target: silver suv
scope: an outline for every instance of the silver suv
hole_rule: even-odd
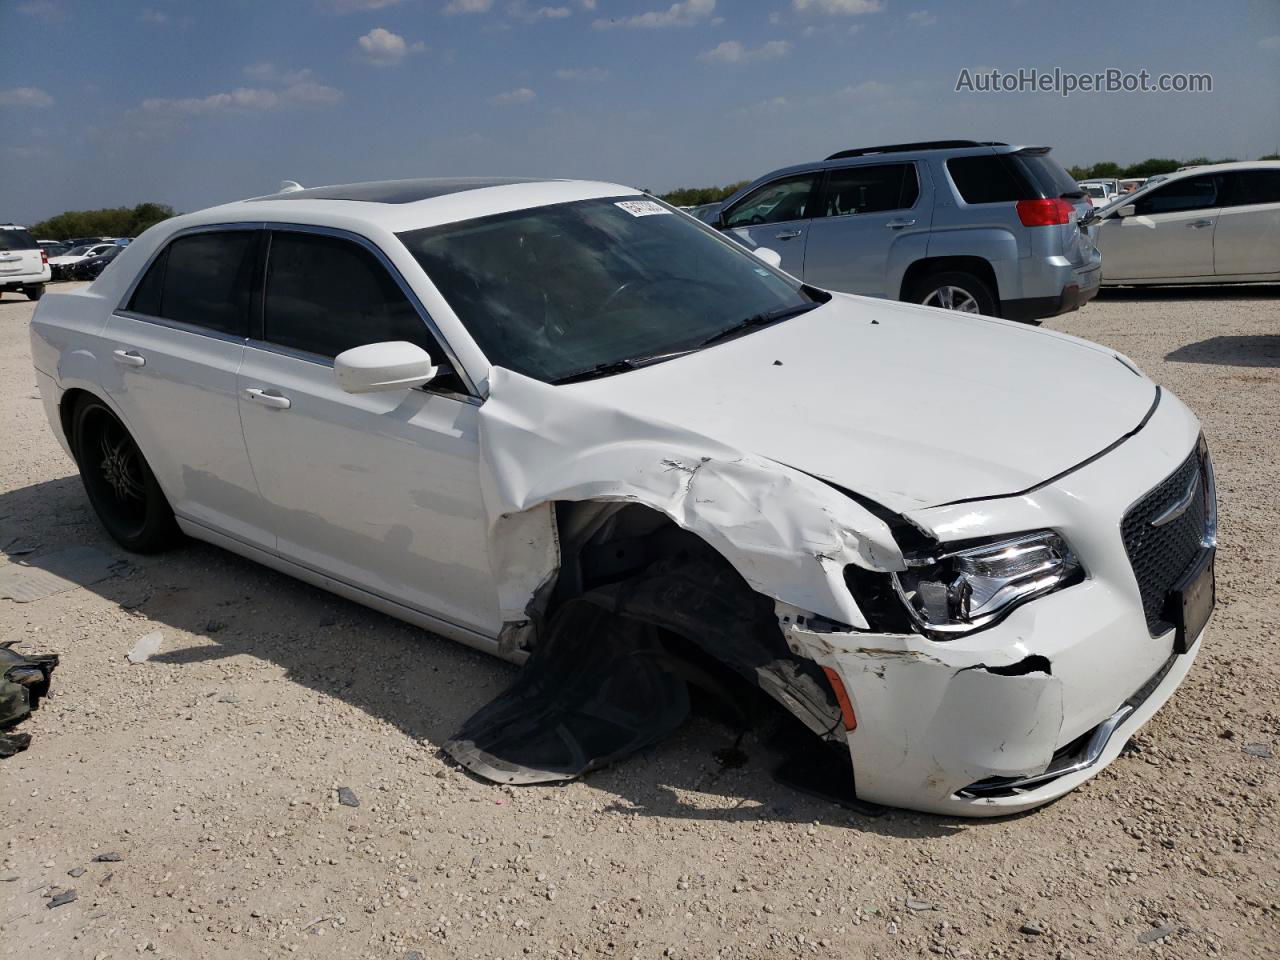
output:
[[[894,299],[1030,322],[1076,309],[1097,294],[1102,270],[1089,198],[1045,147],[953,140],[871,147],[837,152],[823,161],[775,170],[735,193],[707,219],[751,249],[768,248],[780,255],[781,267],[813,287]]]

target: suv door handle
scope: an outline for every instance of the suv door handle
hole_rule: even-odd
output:
[[[896,219],[885,222],[885,227],[893,229],[899,229],[911,226],[916,223],[916,219]]]
[[[287,409],[292,405],[289,398],[275,391],[271,391],[258,388],[246,388],[245,393],[248,398],[265,406],[278,409]]]
[[[1200,219],[1188,223],[1188,226],[1193,229],[1198,229],[1211,226],[1213,225],[1213,219]]]
[[[146,361],[145,357],[138,353],[131,350],[117,349],[113,351],[113,356],[116,362],[125,365],[137,367],[141,367],[145,365]]]
[[[803,232],[797,229],[795,230],[783,231],[775,234],[775,239],[782,240],[788,240],[800,236]]]

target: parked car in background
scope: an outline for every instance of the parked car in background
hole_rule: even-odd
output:
[[[1170,175],[1116,201],[1098,212],[1098,242],[1103,254],[1103,284],[1224,283],[1280,280],[1280,161],[1255,161],[1204,165]]]
[[[1110,179],[1079,180],[1078,185],[1086,193],[1094,207],[1104,206],[1117,196],[1119,192],[1118,180]]]
[[[1118,180],[1119,192],[1123,194],[1126,193],[1131,193],[1143,186],[1148,180],[1148,178],[1125,178]]]
[[[69,245],[62,241],[42,240],[38,240],[38,244],[50,260],[58,256],[64,255],[71,249]]]
[[[503,784],[569,780],[669,736],[688,714],[690,681],[731,692],[714,669],[754,684],[798,718],[793,749],[863,800],[958,815],[1005,815],[1050,802],[1097,774],[1172,694],[1190,669],[1212,611],[1216,509],[1211,462],[1194,413],[1111,349],[1063,335],[912,305],[827,292],[800,282],[691,218],[628,187],[605,183],[463,179],[368,183],[293,190],[170,219],[146,232],[90,288],[46,297],[30,323],[34,373],[50,427],[78,465],[90,505],[123,548],[155,552],[184,532],[524,666],[516,682],[442,746],[466,768]],[[885,173],[847,179],[839,166],[831,203],[871,201]],[[1042,196],[1023,216],[1058,216]],[[943,189],[922,162],[919,191]],[[972,191],[973,168],[962,164],[954,175]],[[1201,735],[1215,723],[1184,710]],[[771,186],[773,206],[796,198]]]
[[[71,278],[73,269],[76,265],[89,258],[99,256],[111,249],[116,248],[116,244],[97,242],[77,246],[58,256],[49,258],[53,280],[63,280]]]
[[[958,140],[880,146],[841,151],[821,160],[770,172],[726,199],[713,224],[746,246],[776,251],[783,269],[807,283],[825,289],[914,302],[942,308],[1031,322],[1079,308],[1096,294],[1101,273],[1099,256],[1085,221],[1093,208],[1086,194],[1050,154],[1050,148]]]
[[[39,300],[44,293],[45,284],[52,278],[48,255],[24,227],[14,224],[0,224],[0,295],[9,290],[20,290],[29,300]]]
[[[70,267],[70,278],[76,280],[83,281],[96,279],[103,271],[125,248],[116,244],[109,244],[106,248],[97,253],[89,255]]]

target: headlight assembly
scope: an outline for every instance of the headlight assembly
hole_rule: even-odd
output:
[[[1083,570],[1066,541],[1054,531],[1044,530],[952,551],[919,560],[911,560],[908,571],[892,574],[895,589],[915,624],[925,633],[935,635],[940,639],[968,633],[992,624],[1019,604],[1083,579]]]

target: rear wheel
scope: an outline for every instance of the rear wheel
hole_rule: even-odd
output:
[[[98,400],[81,401],[73,417],[73,443],[80,472],[90,503],[111,536],[127,550],[142,553],[156,552],[170,546],[178,538],[178,529],[171,509],[137,444],[113,412]]]
[[[32,301],[37,301],[44,295],[44,284],[25,286],[22,291],[27,298]]]
[[[921,304],[959,312],[992,316],[999,316],[996,298],[986,282],[972,274],[961,271],[942,271],[926,276],[914,284],[909,295],[910,300]]]

